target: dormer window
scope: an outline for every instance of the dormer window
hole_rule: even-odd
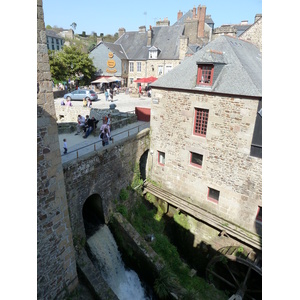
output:
[[[206,85],[211,86],[213,81],[213,77],[214,65],[212,64],[198,64],[197,83],[197,85]]]
[[[149,50],[149,59],[157,59],[158,55],[158,53],[159,49],[154,46],[152,46]]]

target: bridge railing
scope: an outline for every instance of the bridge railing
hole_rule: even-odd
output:
[[[105,147],[107,146],[102,146],[102,141],[100,138],[98,141],[88,144],[71,151],[69,151],[65,154],[61,154],[62,157],[67,158],[67,160],[72,159],[76,157],[77,158],[81,155],[83,155],[100,149]],[[115,139],[120,140],[131,136],[135,134],[148,127],[149,127],[149,122],[145,122],[145,123],[125,130],[111,135],[112,141],[109,142],[113,144]]]

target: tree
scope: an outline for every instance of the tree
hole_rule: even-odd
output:
[[[95,66],[93,65],[93,61],[89,57],[87,53],[82,52],[82,50],[74,46],[64,46],[61,51],[49,51],[50,70],[52,77],[55,81],[68,81],[69,79],[74,80],[81,80],[83,85],[88,84],[94,79],[96,70]]]
[[[75,32],[77,25],[74,21],[70,26],[74,29]]]

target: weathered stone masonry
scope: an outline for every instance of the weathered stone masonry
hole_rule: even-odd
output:
[[[253,232],[257,230],[255,221],[257,209],[261,202],[262,191],[261,180],[262,163],[261,159],[249,155],[259,99],[244,99],[240,97],[233,97],[194,93],[186,93],[154,89],[153,98],[158,100],[158,104],[152,104],[151,115],[151,145],[150,149],[153,153],[153,157],[148,157],[148,175],[152,179],[171,192],[175,192],[179,196],[185,198],[212,213],[241,226]],[[193,135],[194,114],[194,107],[209,109],[208,125],[206,138]],[[190,164],[190,152],[198,153],[203,155],[203,164],[201,169]],[[218,205],[207,199],[208,187],[221,191]],[[161,166],[157,162],[157,151],[165,152],[165,165]]]
[[[150,141],[149,134],[149,129],[145,129],[135,136],[128,138],[124,141],[120,141],[109,145],[93,154],[89,154],[78,159],[63,164],[64,175],[72,230],[73,234],[80,238],[85,237],[85,233],[82,213],[84,204],[88,197],[95,194],[101,197],[104,219],[108,223],[110,215],[113,211],[114,205],[113,200],[119,198],[120,190],[130,185],[133,179],[135,165],[139,163],[140,158],[149,148]]]
[[[62,299],[67,291],[71,292],[76,286],[78,282],[76,269],[75,254],[73,243],[66,197],[63,173],[61,161],[55,112],[51,78],[45,30],[42,0],[38,0],[37,3],[37,299]]]

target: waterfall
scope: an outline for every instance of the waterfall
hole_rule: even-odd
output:
[[[94,258],[94,263],[98,268],[104,279],[120,300],[146,300],[151,299],[146,296],[138,276],[133,270],[126,270],[114,238],[107,225],[103,225],[96,233],[87,240],[88,245]]]

